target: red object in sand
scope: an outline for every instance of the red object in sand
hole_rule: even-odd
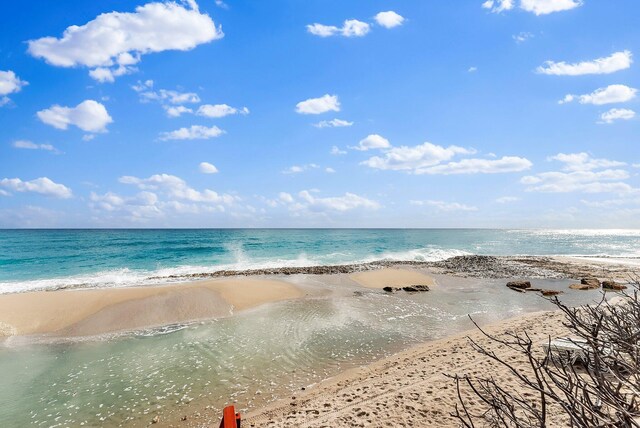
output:
[[[228,406],[223,409],[223,417],[220,424],[219,428],[241,428],[241,417],[240,413],[235,413],[235,406]]]

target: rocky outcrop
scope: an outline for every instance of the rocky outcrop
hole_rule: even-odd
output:
[[[529,281],[511,281],[506,284],[507,287],[514,289],[513,288],[522,290],[525,289],[530,289],[531,287],[531,282]]]
[[[417,292],[423,292],[430,291],[430,290],[429,286],[425,285],[409,285],[411,286],[395,287],[387,286],[382,289],[386,292],[392,293],[398,291],[404,291],[412,293]]]
[[[539,290],[542,295],[543,296],[548,297],[555,296],[561,294],[563,294],[563,292],[558,290],[554,290],[542,289],[543,290]]]
[[[602,288],[606,290],[620,291],[625,289],[628,287],[626,286],[618,283],[614,281],[603,281],[602,284]]]
[[[573,284],[569,286],[570,289],[579,290],[589,290],[596,289],[600,288],[600,282],[597,278],[593,277],[584,277],[586,278],[582,278],[580,284]]]

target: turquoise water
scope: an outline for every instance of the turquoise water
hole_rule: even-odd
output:
[[[212,230],[0,230],[0,293],[78,285],[93,286],[129,286],[163,281],[151,277],[207,272],[225,269],[240,270],[267,267],[302,266],[355,263],[379,260],[400,260],[433,261],[464,254],[503,255],[578,255],[632,257],[640,257],[640,230],[483,230],[479,229],[375,230],[268,230]]]

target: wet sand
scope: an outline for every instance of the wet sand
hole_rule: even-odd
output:
[[[432,286],[436,284],[432,277],[418,271],[407,269],[385,268],[380,270],[355,273],[348,276],[355,282],[367,288],[380,289],[389,286],[400,287],[414,285],[425,285]]]
[[[249,278],[228,279],[202,281],[194,283],[141,287],[20,293],[0,296],[0,336],[48,334],[65,337],[88,336],[211,319],[230,315],[237,311],[251,308],[266,303],[303,297],[305,292],[294,285],[283,281]]]

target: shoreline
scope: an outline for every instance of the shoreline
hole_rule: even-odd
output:
[[[458,398],[453,381],[445,376],[455,374],[477,376],[485,373],[489,370],[509,388],[518,389],[519,385],[506,369],[481,356],[469,346],[469,338],[492,349],[497,349],[477,328],[471,329],[438,339],[422,343],[366,365],[355,367],[303,389],[289,398],[284,398],[250,411],[242,419],[249,427],[281,427],[370,426],[374,427],[393,426],[404,426],[403,422],[415,426],[453,428],[460,425],[450,414]],[[481,326],[488,334],[500,336],[512,331],[527,331],[534,342],[544,343],[549,337],[559,337],[568,333],[561,321],[563,317],[559,311],[541,311],[524,314]],[[504,358],[518,359],[517,353],[502,351]],[[467,398],[471,396],[470,391],[463,389],[462,393]]]
[[[635,265],[589,259],[565,257],[534,257],[457,256],[438,262],[374,262],[365,264],[267,269],[240,271],[220,271],[212,273],[187,275],[182,282],[136,286],[88,288],[77,288],[4,294],[0,294],[0,339],[15,336],[43,336],[58,338],[89,337],[104,334],[129,332],[178,324],[186,324],[230,316],[237,311],[284,300],[315,296],[329,292],[322,284],[330,282],[334,279],[366,289],[379,290],[386,286],[435,285],[432,276],[481,279],[577,279],[592,276],[626,282],[634,273]],[[319,278],[315,285],[310,284],[309,278]]]

